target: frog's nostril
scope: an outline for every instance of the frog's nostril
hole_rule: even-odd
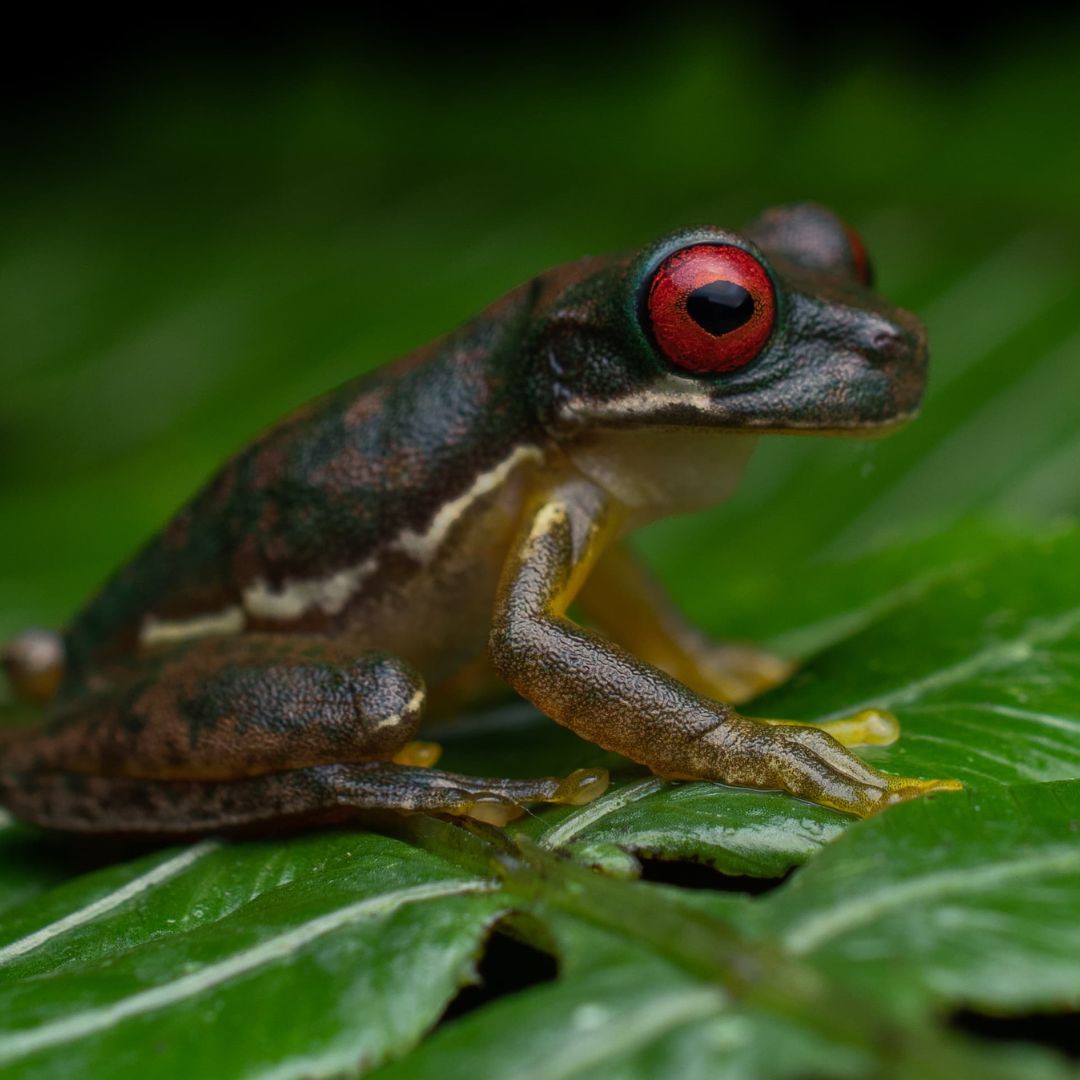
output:
[[[877,317],[873,317],[864,323],[860,336],[865,344],[867,359],[872,363],[889,363],[903,360],[917,352],[919,348],[918,337],[903,326]]]
[[[879,328],[871,335],[871,346],[875,351],[885,353],[894,353],[898,347],[902,347],[904,335],[890,328]]]

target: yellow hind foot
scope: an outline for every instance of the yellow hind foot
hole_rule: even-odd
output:
[[[896,742],[900,734],[899,722],[894,714],[886,710],[874,708],[866,708],[847,716],[815,724],[777,719],[764,719],[766,723],[773,725],[791,725],[810,726],[826,732],[844,746],[887,746]]]
[[[528,803],[545,803],[578,806],[589,803],[604,793],[610,781],[606,768],[577,769],[563,779],[550,778],[537,781],[491,781],[491,790],[468,792],[462,790],[455,793],[461,800],[455,802],[449,812],[494,826],[501,827],[522,816]]]
[[[700,677],[686,680],[701,691],[716,699],[734,704],[746,702],[785,682],[795,671],[796,665],[791,661],[753,645],[729,644],[711,645],[699,659]]]
[[[560,782],[553,797],[549,801],[560,804],[578,806],[592,802],[606,791],[610,782],[608,771],[603,768],[575,770]]]
[[[391,759],[395,764],[425,768],[429,768],[437,763],[442,753],[441,745],[434,742],[417,740],[406,743]]]
[[[945,792],[955,792],[963,790],[964,786],[961,781],[954,779],[922,779],[902,777],[890,777],[890,784],[877,805],[870,813],[875,813],[889,806],[930,794]]]

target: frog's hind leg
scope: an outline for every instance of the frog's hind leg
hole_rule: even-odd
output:
[[[607,787],[606,770],[580,770],[567,777],[525,780],[485,779],[382,761],[317,766],[223,782],[146,780],[66,774],[0,775],[0,799],[22,817],[43,827],[72,832],[94,832],[125,836],[184,837],[210,833],[262,832],[279,828],[346,821],[366,811],[429,812],[465,817],[501,826],[521,815],[526,804],[540,802],[580,805],[598,797]]]
[[[97,687],[65,697],[55,708],[46,729],[0,748],[0,803],[25,820],[61,830],[119,834],[180,835],[342,819],[364,810],[428,811],[467,816],[499,824],[518,816],[527,802],[583,803],[603,792],[608,778],[603,770],[576,773],[564,779],[506,780],[472,778],[430,769],[439,747],[416,740],[425,695],[422,677],[402,659],[374,651],[356,655],[338,643],[254,634],[237,640],[203,639],[151,655],[101,676]]]
[[[159,780],[228,780],[312,765],[391,759],[399,755],[410,764],[431,763],[431,746],[409,746],[420,724],[425,695],[422,677],[400,658],[372,650],[358,655],[334,643],[269,635],[253,635],[232,640],[207,638],[142,657],[102,673],[81,693],[65,694],[54,707],[44,730],[4,759],[6,767]]]

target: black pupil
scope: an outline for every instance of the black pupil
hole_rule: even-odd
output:
[[[749,321],[754,312],[754,301],[749,291],[734,282],[718,280],[695,289],[687,298],[686,308],[688,313],[695,322],[709,333],[718,336],[735,330]]]

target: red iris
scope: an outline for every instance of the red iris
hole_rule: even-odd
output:
[[[655,272],[648,293],[648,311],[655,340],[668,358],[678,366],[694,373],[729,372],[745,365],[758,355],[771,334],[775,317],[775,293],[771,280],[761,263],[746,251],[732,245],[702,244],[679,250],[666,259]]]

